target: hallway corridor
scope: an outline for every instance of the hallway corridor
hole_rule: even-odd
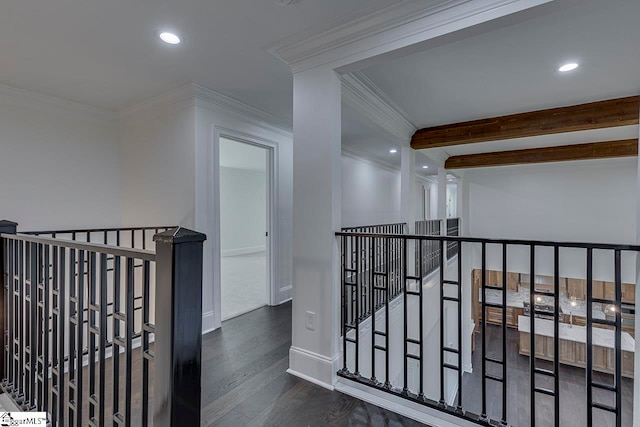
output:
[[[340,393],[332,392],[286,373],[288,366],[288,353],[291,342],[291,302],[275,307],[265,307],[224,322],[222,328],[203,336],[202,385],[202,421],[204,426],[292,426],[418,426],[422,424]]]

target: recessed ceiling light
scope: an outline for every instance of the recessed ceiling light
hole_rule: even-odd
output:
[[[579,64],[577,63],[568,63],[559,67],[558,70],[560,72],[568,72],[577,69],[579,66]]]
[[[425,165],[421,167],[424,169],[428,169],[429,166]]]
[[[175,45],[180,43],[181,41],[180,37],[179,37],[175,34],[168,32],[161,32],[159,36],[161,40],[169,44],[171,44]]]
[[[397,153],[397,150],[395,149],[391,149],[389,152],[393,154],[393,153]]]

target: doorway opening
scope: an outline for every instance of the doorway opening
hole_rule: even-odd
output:
[[[270,285],[270,230],[272,155],[270,148],[220,137],[220,213],[221,283],[221,317],[223,321],[243,314],[269,304]]]

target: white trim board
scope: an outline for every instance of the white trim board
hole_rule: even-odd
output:
[[[291,138],[292,132],[292,123],[275,116],[235,99],[195,83],[188,83],[119,110],[116,115],[122,120],[127,120],[142,115],[152,115],[174,110],[188,106],[196,106],[231,116],[244,122]]]
[[[360,72],[353,72],[355,73],[346,74],[341,77],[342,83],[342,101],[354,108],[374,123],[381,127],[394,136],[405,142],[409,141],[417,129],[415,125],[407,118],[407,114],[367,77],[367,76]]]
[[[421,0],[412,0],[394,4],[382,9],[358,15],[354,14],[314,34],[300,33],[284,40],[268,49],[272,55],[290,65],[294,73],[329,64],[334,69],[352,65],[358,62],[424,42],[431,39],[553,1],[554,0],[444,0],[427,8]]]
[[[295,346],[291,346],[289,352],[289,368],[287,372],[298,377],[331,390],[335,389],[333,385],[336,381],[340,355],[333,359]],[[313,376],[306,374],[313,373]]]
[[[346,379],[340,378],[335,385],[334,389],[340,392],[399,414],[433,427],[477,427],[477,424],[471,422],[455,416],[409,401],[398,396],[357,383]]]

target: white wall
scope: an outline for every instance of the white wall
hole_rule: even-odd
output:
[[[115,121],[113,115],[105,111],[59,99],[19,90],[0,85],[0,219],[8,219],[19,223],[19,229],[24,231],[47,228],[71,228],[120,225],[121,217],[121,165]]]
[[[192,103],[181,104],[177,103],[165,108],[156,108],[129,114],[123,114],[121,118],[121,147],[123,170],[123,222],[128,225],[178,225],[193,229],[195,223],[195,109]]]
[[[266,196],[267,192],[267,176],[265,172],[243,169],[222,167],[220,174],[220,200],[221,222],[221,248],[223,256],[231,256],[266,251],[266,245],[265,232],[267,228]]]
[[[366,160],[342,153],[342,227],[362,225],[396,223],[401,221],[400,206],[400,170],[392,170]]]
[[[637,159],[627,158],[534,165],[527,165],[467,170],[464,187],[467,203],[468,233],[474,237],[530,239],[539,240],[634,244],[636,233],[636,195]],[[561,252],[561,276],[581,278],[585,276],[585,251],[566,251]],[[596,251],[594,255],[594,280],[613,280],[612,253],[600,253]],[[509,270],[527,272],[529,268],[527,248],[512,247],[509,254]],[[539,274],[552,274],[552,249],[539,249],[537,267]],[[623,255],[623,281],[635,282],[635,266],[633,260]],[[497,268],[492,262],[501,262],[500,254],[490,257],[488,268]]]

